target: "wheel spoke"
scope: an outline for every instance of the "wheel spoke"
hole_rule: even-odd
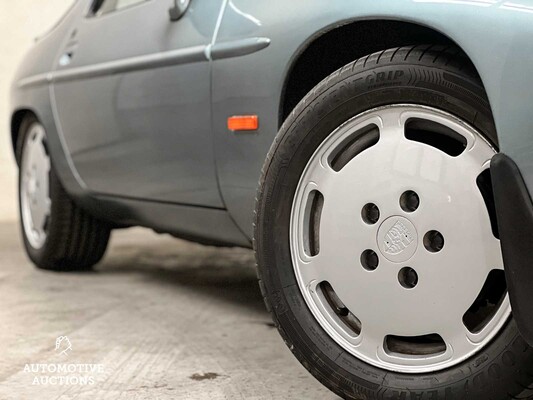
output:
[[[390,109],[385,109],[380,112],[379,115],[381,122],[380,130],[380,134],[382,138],[391,137],[397,138],[404,137],[405,122],[401,116],[402,112],[398,109],[392,108]]]
[[[452,322],[448,322],[446,328],[438,332],[445,342],[447,346],[451,348],[455,358],[457,355],[466,354],[476,350],[479,346],[479,344],[473,343],[469,338],[471,334],[466,328],[463,323],[462,319],[458,319]]]
[[[321,254],[315,256],[300,264],[299,272],[301,280],[305,287],[309,287],[318,284],[323,281],[327,281],[330,277],[328,275],[328,266],[326,260]]]
[[[315,185],[314,188],[318,190],[326,197],[329,192],[330,188],[333,186],[338,175],[328,164],[319,163],[312,171],[312,177],[307,182]]]
[[[476,138],[468,140],[466,149],[458,158],[461,162],[463,158],[468,158],[475,161],[480,167],[479,174],[486,168],[488,163],[494,155],[494,150],[488,146],[487,142],[483,139],[476,137]]]
[[[489,270],[489,271],[495,269],[503,270],[504,266],[503,257],[501,249],[501,244],[500,240],[496,239],[491,235],[487,235],[485,243],[486,243],[485,264]]]
[[[368,324],[362,322],[362,330],[359,339],[359,343],[357,349],[360,353],[364,354],[371,355],[375,357],[379,354],[385,352],[384,345],[384,341],[386,334],[380,331],[374,331],[369,328]]]

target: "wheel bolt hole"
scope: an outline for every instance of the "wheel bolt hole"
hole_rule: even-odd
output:
[[[409,213],[413,212],[417,210],[420,204],[420,200],[419,197],[416,192],[409,190],[408,190],[401,195],[400,200],[400,206],[402,210]]]
[[[361,258],[361,263],[363,267],[364,268],[369,271],[373,271],[378,267],[379,263],[379,259],[377,253],[372,250],[366,250],[362,253]]]
[[[399,282],[402,286],[403,287],[407,289],[413,289],[418,283],[418,275],[415,270],[409,267],[405,267],[400,270],[398,277],[399,281]]]
[[[368,203],[363,207],[362,212],[362,218],[365,223],[371,225],[373,225],[378,222],[378,221],[380,217],[380,213],[379,209],[376,205],[372,203]]]
[[[444,238],[440,232],[433,230],[426,233],[423,239],[424,246],[429,252],[436,253],[442,250],[444,246]]]

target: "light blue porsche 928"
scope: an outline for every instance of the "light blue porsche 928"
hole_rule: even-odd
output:
[[[111,230],[138,225],[205,244],[255,247],[261,290],[278,329],[295,356],[320,382],[345,399],[489,400],[526,399],[533,394],[533,244],[533,6],[532,0],[77,0],[55,28],[39,39],[20,67],[12,88],[11,129],[13,148],[20,170],[20,215],[25,246],[30,258],[40,268],[65,271],[91,268],[103,257]]]

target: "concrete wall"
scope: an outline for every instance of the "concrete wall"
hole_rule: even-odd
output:
[[[17,218],[16,170],[11,148],[9,129],[8,102],[9,89],[12,77],[17,66],[25,52],[30,48],[35,38],[48,30],[58,20],[74,0],[0,0],[0,220],[12,220]]]

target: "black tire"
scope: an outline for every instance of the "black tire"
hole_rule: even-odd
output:
[[[527,399],[533,395],[528,387],[533,381],[533,351],[522,338],[512,317],[493,341],[474,357],[449,369],[430,373],[411,375],[381,370],[362,361],[345,351],[323,330],[309,310],[298,286],[292,264],[289,243],[289,227],[292,202],[299,179],[308,161],[321,142],[342,123],[366,110],[390,104],[411,103],[431,106],[455,115],[484,133],[493,144],[497,146],[497,136],[488,100],[479,78],[472,65],[460,50],[453,47],[431,46],[413,46],[387,50],[364,57],[340,69],[321,82],[302,100],[283,125],[271,148],[264,166],[256,203],[254,242],[258,267],[259,281],[266,304],[283,339],[300,362],[326,387],[345,399],[450,400],[454,399],[479,400]]]
[[[54,170],[52,161],[49,180],[49,187],[51,203],[50,217],[47,226],[47,236],[43,246],[37,249],[32,246],[27,237],[22,221],[21,197],[20,193],[21,177],[19,172],[19,206],[22,236],[26,252],[33,263],[40,269],[59,271],[73,271],[88,270],[101,260],[105,253],[111,232],[110,226],[105,222],[95,218],[79,207],[71,200],[63,188]],[[34,116],[28,116],[21,124],[17,141],[16,156],[20,166],[27,134],[34,123],[39,123]]]

